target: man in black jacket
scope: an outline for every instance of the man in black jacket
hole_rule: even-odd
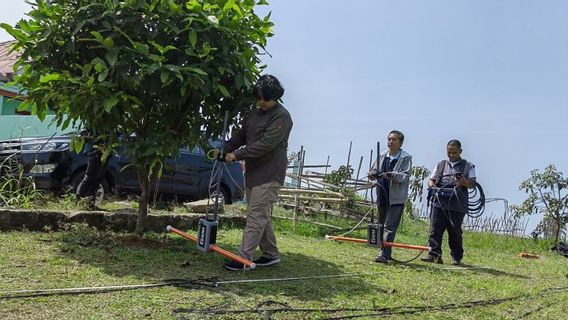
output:
[[[225,161],[245,160],[245,172],[246,192],[248,203],[246,223],[239,252],[240,256],[248,260],[253,260],[256,248],[260,247],[262,254],[259,259],[252,261],[259,267],[270,266],[280,262],[280,255],[276,244],[276,240],[271,219],[272,205],[279,189],[283,184],[287,167],[287,152],[288,140],[293,123],[290,114],[278,100],[282,97],[284,90],[277,78],[271,75],[264,75],[259,78],[254,88],[258,108],[250,112],[244,121],[242,129],[227,142]],[[233,261],[225,264],[224,268],[232,271],[248,269],[243,264]]]

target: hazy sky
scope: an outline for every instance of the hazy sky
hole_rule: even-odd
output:
[[[568,175],[568,35],[568,0],[469,0],[390,1],[374,0],[272,0],[270,6],[275,36],[269,39],[268,51],[272,57],[266,56],[262,60],[268,65],[267,72],[278,76],[286,88],[284,104],[291,112],[294,122],[289,151],[298,151],[302,144],[306,150],[306,164],[323,164],[329,154],[334,168],[347,161],[349,142],[353,142],[351,163],[357,165],[361,156],[365,157],[363,166],[368,167],[370,149],[375,147],[378,139],[385,147],[387,133],[393,129],[401,130],[407,136],[403,148],[413,155],[414,164],[432,168],[436,162],[446,157],[446,142],[454,137],[462,141],[464,158],[476,164],[476,171],[487,197],[504,197],[511,203],[520,203],[525,194],[517,188],[533,169],[542,169],[551,163]],[[14,23],[30,8],[21,0],[2,0],[11,3],[0,11],[0,21]],[[0,40],[10,39],[2,31]]]

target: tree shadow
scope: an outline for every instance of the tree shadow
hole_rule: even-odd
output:
[[[115,235],[90,229],[64,233],[58,243],[61,253],[68,258],[96,268],[106,274],[115,277],[140,278],[141,282],[150,283],[183,279],[188,281],[178,285],[182,288],[200,289],[214,290],[218,292],[236,293],[240,296],[267,296],[282,295],[305,301],[328,301],[338,295],[366,296],[371,294],[386,293],[385,289],[369,283],[362,285],[361,274],[349,272],[339,265],[316,257],[294,252],[283,252],[282,262],[276,265],[247,271],[227,271],[222,266],[228,259],[213,252],[204,253],[198,250],[194,242],[178,238],[171,238],[164,235],[156,235],[154,239],[139,239],[130,235]],[[238,252],[237,246],[216,244],[224,249],[233,252]]]
[[[404,268],[408,268],[416,270],[433,271],[456,272],[471,271],[472,273],[481,274],[487,274],[495,276],[501,276],[520,279],[529,279],[531,278],[524,275],[518,274],[500,270],[484,266],[478,266],[470,264],[462,264],[458,266],[453,266],[434,264],[403,263],[397,263],[396,266]]]

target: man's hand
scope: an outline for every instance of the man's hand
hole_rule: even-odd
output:
[[[225,154],[225,161],[230,162],[237,161],[237,159],[234,153],[232,152]]]
[[[456,174],[456,184],[460,186],[468,187],[468,189],[471,185],[470,181],[463,176],[463,174]]]
[[[382,174],[381,177],[381,178],[386,179],[391,179],[393,175],[392,172],[386,172]]]
[[[370,171],[367,176],[369,180],[373,181],[377,178],[376,173],[377,175],[376,170],[374,170],[374,169]]]

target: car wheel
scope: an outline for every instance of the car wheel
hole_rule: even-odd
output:
[[[95,198],[95,203],[99,203],[106,197],[108,197],[110,190],[110,188],[106,179],[103,179],[103,180],[99,185],[96,191]],[[82,180],[84,179],[85,175],[85,171],[79,171],[74,177],[72,181],[73,191],[75,194]]]
[[[224,187],[221,187],[219,191],[220,191],[219,198],[219,203],[222,205],[227,204],[231,204],[232,202],[230,197],[229,194]],[[210,200],[213,204],[215,202],[216,196],[217,195],[216,190],[212,190],[210,194]]]

